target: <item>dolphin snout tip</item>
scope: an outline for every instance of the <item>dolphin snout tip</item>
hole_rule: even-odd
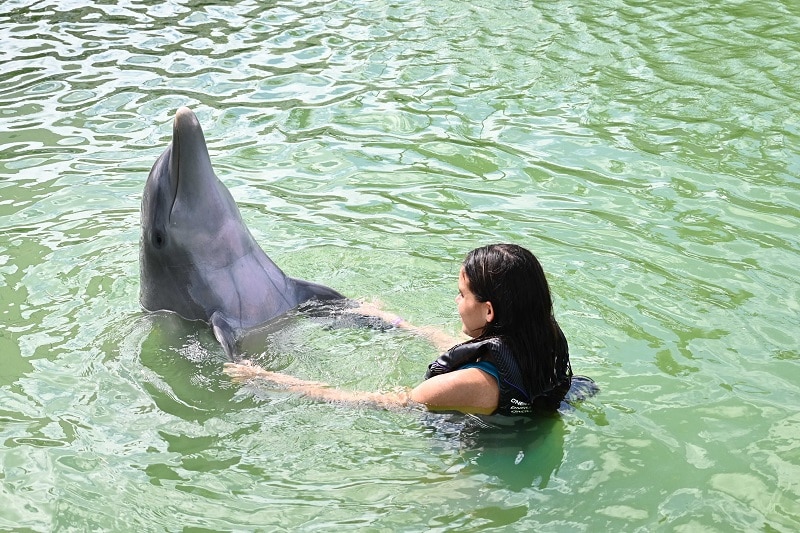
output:
[[[185,106],[180,106],[182,107],[178,108],[175,115],[176,119],[178,118],[186,115],[193,116],[193,113],[189,107]]]
[[[195,127],[199,126],[199,122],[192,110],[185,106],[183,106],[176,111],[174,119],[174,129],[177,130],[182,129],[185,127]]]

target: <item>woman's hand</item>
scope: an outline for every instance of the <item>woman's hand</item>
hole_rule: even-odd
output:
[[[322,387],[326,386],[324,383],[312,381],[306,381],[281,373],[268,371],[254,364],[248,360],[243,360],[237,363],[225,363],[223,367],[223,372],[232,378],[232,380],[238,383],[243,383],[255,379],[259,379],[271,382],[286,387],[296,387],[300,386],[313,387]]]
[[[242,360],[237,363],[228,362],[223,365],[223,372],[232,378],[233,382],[242,383],[259,376],[258,375],[265,371],[259,367],[255,366],[248,360]]]

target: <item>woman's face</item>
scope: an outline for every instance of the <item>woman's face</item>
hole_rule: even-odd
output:
[[[458,311],[462,321],[462,331],[467,335],[474,338],[480,335],[483,331],[487,324],[493,317],[491,305],[489,302],[479,302],[469,288],[469,282],[462,267],[459,276],[458,287],[459,291],[456,300]]]

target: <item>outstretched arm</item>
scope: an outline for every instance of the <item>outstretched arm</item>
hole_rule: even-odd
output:
[[[361,302],[359,306],[350,310],[350,312],[377,317],[388,323],[417,335],[426,339],[440,352],[444,351],[457,344],[466,340],[466,337],[458,338],[451,335],[433,326],[417,326],[412,324],[395,314],[382,309],[380,303],[374,302]]]
[[[417,406],[426,408],[432,411],[458,411],[466,413],[491,414],[497,407],[499,399],[499,388],[495,378],[476,368],[472,368],[433,377],[425,381],[413,389],[399,388],[391,392],[375,392],[351,391],[333,388],[324,383],[304,380],[277,372],[270,372],[245,360],[240,363],[225,363],[224,372],[238,382],[247,382],[251,380],[260,379],[279,385],[285,390],[301,394],[314,400],[355,405],[361,405],[387,409],[399,409]]]
[[[261,380],[277,385],[281,388],[320,401],[368,406],[386,409],[398,409],[419,406],[434,411],[460,411],[466,413],[491,414],[497,407],[499,396],[498,384],[495,378],[476,368],[472,368],[435,376],[425,381],[413,389],[399,387],[390,392],[371,392],[342,390],[321,382],[304,380],[282,373],[268,371],[245,360],[239,363],[226,363],[223,370],[237,382]],[[428,339],[438,350],[444,351],[465,339],[458,339],[436,328],[415,326],[394,314],[383,310],[377,303],[362,303],[359,307],[353,308],[351,312],[380,318],[388,323]]]
[[[334,388],[322,382],[304,380],[282,373],[268,371],[243,359],[241,363],[225,363],[224,372],[238,382],[245,382],[256,379],[264,380],[278,385],[283,389],[300,394],[315,400],[338,403],[367,405],[387,409],[396,409],[411,407],[418,403],[411,400],[410,389],[404,388],[398,388],[394,391],[385,393],[376,392],[351,391]]]

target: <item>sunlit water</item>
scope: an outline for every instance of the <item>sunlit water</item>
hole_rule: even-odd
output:
[[[199,529],[329,530],[690,531],[793,531],[800,528],[800,284],[798,225],[800,200],[800,6],[791,0],[698,3],[689,1],[485,2],[236,2],[234,8],[184,2],[3,1],[0,13],[0,529],[125,531]],[[458,418],[315,403],[277,391],[234,385],[220,370],[225,357],[206,326],[143,312],[138,305],[139,204],[146,175],[171,136],[171,117],[181,104],[194,108],[203,124],[217,173],[232,191],[257,241],[288,274],[321,282],[357,298],[376,298],[408,319],[454,331],[459,325],[453,301],[458,263],[469,248],[495,241],[520,242],[541,257],[555,294],[557,315],[570,341],[575,371],[596,378],[603,392],[559,417],[521,429],[485,430]],[[266,339],[257,357],[266,365],[347,388],[373,390],[416,384],[435,353],[426,343],[399,332],[334,329],[300,318]]]

